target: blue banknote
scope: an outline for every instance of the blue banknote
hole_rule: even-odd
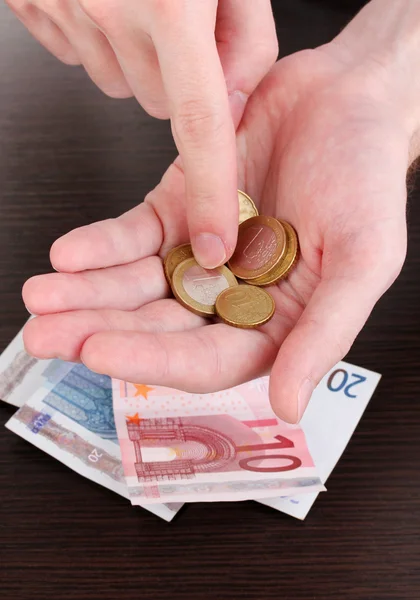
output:
[[[68,364],[56,359],[46,370],[43,374],[47,379],[50,390],[43,400],[44,404],[48,405],[87,429],[103,438],[110,439],[117,441],[117,434],[114,420],[112,398],[112,385],[110,377],[92,372],[83,365],[76,364],[68,371]]]

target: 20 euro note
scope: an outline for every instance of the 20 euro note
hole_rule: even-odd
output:
[[[304,434],[300,427],[286,424],[277,418],[269,406],[266,379],[260,379],[221,392],[203,395],[190,394],[164,387],[156,387],[113,380],[114,413],[129,495],[133,504],[150,504],[168,501],[190,502],[201,501],[233,501],[321,491],[325,489],[318,476],[307,447]]]
[[[127,498],[128,494],[121,461],[121,456],[113,417],[111,379],[106,376],[95,374],[82,365],[53,360],[42,374],[44,382],[6,424],[7,428],[85,477]],[[172,519],[182,504],[147,506],[148,510],[168,521]]]
[[[314,391],[308,407],[301,421],[301,426],[305,433],[310,453],[314,460],[321,480],[325,483],[346,447],[381,378],[381,374],[344,362],[340,362],[329,371]],[[317,492],[304,495],[262,499],[260,502],[296,518],[303,520],[309,512],[317,497]]]

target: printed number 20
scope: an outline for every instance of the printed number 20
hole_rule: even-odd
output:
[[[356,398],[357,394],[350,393],[350,389],[359,384],[366,381],[366,377],[353,373],[350,375],[346,370],[342,369],[337,369],[332,373],[328,379],[327,384],[328,389],[333,392],[338,392],[344,390],[345,395],[351,398]],[[349,384],[349,377],[355,378]]]
[[[101,453],[96,449],[98,448],[93,448],[92,452],[91,453],[88,457],[91,462],[96,463],[97,463],[99,459],[103,456],[103,453]]]

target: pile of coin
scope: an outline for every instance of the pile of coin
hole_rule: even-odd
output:
[[[259,214],[253,200],[246,194],[238,189],[239,207],[239,225],[237,246],[227,266],[223,265],[215,269],[205,269],[198,264],[194,258],[191,244],[185,244],[172,249],[164,259],[164,269],[166,277],[174,295],[181,304],[196,314],[206,317],[218,316],[226,323],[235,327],[248,328],[258,327],[271,319],[275,310],[274,299],[261,287],[271,285],[286,277],[295,264],[298,256],[298,240],[296,232],[288,222]],[[238,278],[244,282],[238,283]]]

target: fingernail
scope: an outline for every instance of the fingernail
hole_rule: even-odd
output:
[[[300,421],[308,405],[314,390],[314,384],[310,378],[306,378],[302,383],[298,393],[298,407],[297,419],[296,423]]]
[[[194,255],[198,263],[204,268],[211,269],[221,265],[226,261],[226,252],[224,244],[219,236],[209,233],[201,233],[195,237],[192,241]]]
[[[229,100],[231,113],[235,128],[237,128],[242,118],[249,96],[238,90],[235,90],[229,94]]]

